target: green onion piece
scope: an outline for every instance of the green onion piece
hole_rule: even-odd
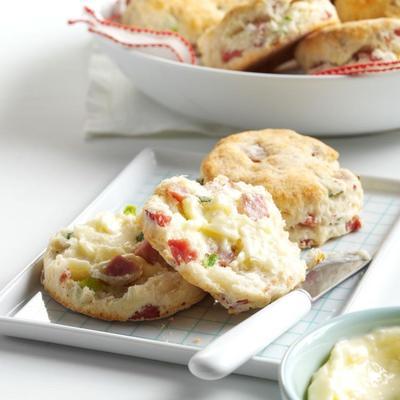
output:
[[[198,196],[200,202],[202,203],[211,202],[212,198],[205,196]]]
[[[72,237],[73,233],[74,232],[67,232],[65,236],[68,241],[71,237]]]
[[[201,185],[204,185],[204,178],[199,178],[195,180]]]
[[[129,205],[126,205],[123,211],[124,214],[129,215],[136,215],[136,206],[128,204]]]
[[[336,193],[331,192],[330,191],[328,195],[329,197],[330,198],[335,198],[339,196],[344,193],[344,191],[340,191]]]
[[[136,237],[136,241],[139,242],[143,241],[144,239],[144,235],[142,231],[141,233],[139,233]]]
[[[203,260],[203,266],[206,267],[213,267],[216,263],[218,259],[218,258],[217,254],[213,253],[209,255]]]
[[[87,287],[92,290],[96,292],[97,291],[104,290],[105,287],[103,283],[98,279],[92,278],[93,277],[89,277],[79,281],[79,284],[81,288]]]
[[[292,21],[292,17],[290,16],[285,16],[284,19],[286,21]]]

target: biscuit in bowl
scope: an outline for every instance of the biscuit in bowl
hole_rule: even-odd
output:
[[[302,38],[314,30],[339,21],[335,8],[329,0],[253,0],[244,5],[236,7],[228,12],[221,22],[204,33],[199,40],[199,50],[201,54],[203,64],[210,67],[238,70],[272,70],[280,64],[292,58],[295,44]]]
[[[263,187],[249,185],[242,182],[234,183],[222,175],[204,185],[181,176],[163,180],[145,205],[140,219],[145,237],[167,262],[189,282],[208,292],[231,313],[237,313],[251,309],[263,307],[275,299],[287,293],[304,280],[306,267],[304,261],[300,259],[300,248],[288,239],[288,234],[284,229],[284,222],[270,195]]]
[[[400,2],[396,0],[336,0],[335,3],[340,20],[344,22],[348,21],[368,19],[384,17],[400,17]]]
[[[295,54],[296,59],[302,69],[309,73],[314,73],[323,70],[341,66],[377,62],[397,61],[400,60],[400,19],[394,18],[381,18],[376,19],[348,22],[335,26],[327,27],[310,35],[301,42],[297,48]]]
[[[195,45],[199,37],[206,29],[218,23],[229,9],[239,4],[243,4],[246,0],[161,0],[135,0],[130,2],[122,16],[122,24],[163,31],[173,31],[178,33]]]
[[[206,182],[211,181],[221,173],[233,181],[241,181],[251,184],[264,186],[271,194],[285,221],[291,240],[297,242],[302,249],[321,245],[331,238],[337,237],[359,229],[361,225],[359,216],[363,201],[363,191],[359,179],[351,171],[341,168],[338,162],[338,152],[316,139],[298,134],[292,130],[266,129],[258,131],[250,131],[232,135],[220,140],[214,148],[204,159],[201,166],[201,174]]]
[[[63,229],[52,238],[44,257],[44,265],[42,275],[42,282],[46,290],[55,300],[71,310],[99,319],[120,321],[135,320],[151,320],[165,317],[187,308],[201,300],[206,295],[203,291],[182,279],[143,238],[135,216],[131,214],[107,212],[100,214],[85,224],[76,225],[73,229]]]

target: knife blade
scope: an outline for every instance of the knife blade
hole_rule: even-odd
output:
[[[309,293],[312,301],[316,300],[329,291],[367,266],[371,262],[371,258],[365,251],[358,251],[360,252],[348,253],[341,255],[336,253],[328,255],[328,257],[307,273],[306,279],[300,287],[302,289]]]
[[[205,348],[197,352],[190,360],[188,366],[193,375],[206,380],[215,380],[227,376],[277,338],[302,318],[310,311],[312,303],[326,293],[367,266],[372,259],[366,252],[362,252],[328,255],[327,259],[308,272],[306,279],[301,286],[252,315],[226,333],[220,336]]]

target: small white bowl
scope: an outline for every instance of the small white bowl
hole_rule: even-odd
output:
[[[284,400],[305,400],[307,397],[307,390],[311,380],[312,376],[327,359],[333,347],[338,341],[366,334],[375,329],[392,326],[400,326],[400,307],[390,307],[384,308],[365,310],[348,314],[332,319],[301,339],[292,345],[286,353],[281,363],[279,379],[281,393]]]
[[[135,50],[130,50],[100,36],[95,37],[101,48],[136,86],[150,97],[171,109],[199,120],[242,129],[289,128],[305,133],[321,136],[362,134],[394,129],[400,127],[400,71],[360,76],[318,76],[258,73],[231,71],[181,63],[164,59]],[[105,18],[110,7],[105,6],[102,13]]]

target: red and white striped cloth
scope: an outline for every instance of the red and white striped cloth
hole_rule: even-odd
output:
[[[133,49],[144,50],[148,53],[180,62],[195,64],[196,58],[194,50],[191,44],[187,40],[177,33],[168,31],[158,31],[127,26],[123,25],[118,22],[119,18],[118,9],[119,4],[117,1],[114,14],[108,19],[103,18],[99,11],[93,9],[87,6],[83,8],[84,17],[76,19],[72,19],[67,22],[70,24],[82,23],[87,24],[89,32],[103,37],[127,48]]]
[[[366,74],[386,72],[400,70],[400,61],[390,61],[386,62],[382,61],[375,61],[370,63],[354,64],[340,66],[333,68],[322,70],[315,73],[314,75],[350,75],[350,76]]]

